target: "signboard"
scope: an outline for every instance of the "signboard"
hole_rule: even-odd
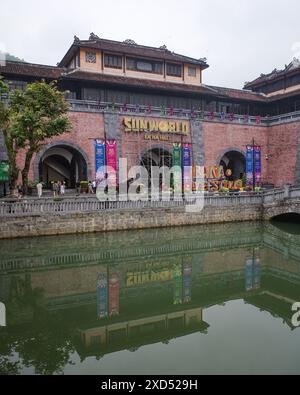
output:
[[[190,134],[190,125],[189,121],[181,121],[159,120],[145,118],[131,117],[125,117],[124,120],[125,132],[129,133],[132,132],[151,132],[171,134],[184,135],[186,136]]]
[[[7,163],[1,162],[0,163],[0,182],[3,181],[1,182],[9,181],[9,165]]]

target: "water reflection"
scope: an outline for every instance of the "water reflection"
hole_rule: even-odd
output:
[[[194,334],[211,336],[211,323],[206,318],[206,313],[213,306],[223,305],[227,302],[241,300],[279,321],[289,331],[295,329],[292,325],[292,304],[300,299],[300,236],[288,234],[270,224],[250,223],[171,229],[125,232],[100,235],[68,236],[51,238],[0,241],[0,300],[6,304],[8,327],[0,329],[0,373],[27,373],[50,374],[69,371],[74,364],[79,372],[89,373],[84,364],[91,357],[96,361],[106,356],[126,350],[137,351],[146,345],[167,344],[173,339],[186,338]],[[185,356],[192,365],[197,364],[197,357]],[[239,333],[239,322],[236,316],[236,333]],[[148,374],[155,368],[148,364]]]

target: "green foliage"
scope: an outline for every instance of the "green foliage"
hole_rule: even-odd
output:
[[[5,125],[7,121],[7,116],[8,116],[7,112],[7,108],[5,107],[4,103],[1,99],[3,95],[7,94],[9,90],[8,86],[3,82],[3,79],[0,75],[0,128],[3,128]]]
[[[15,163],[17,152],[21,149],[25,150],[25,162],[22,170],[21,168],[23,184],[26,192],[28,188],[28,174],[33,156],[34,154],[38,153],[47,140],[71,130],[71,125],[67,113],[69,106],[65,99],[66,92],[60,92],[57,88],[54,82],[48,84],[44,81],[40,82],[36,82],[27,85],[25,92],[18,90],[14,91],[10,95],[8,114],[9,120],[9,124],[5,134],[8,150],[12,153],[11,162]]]

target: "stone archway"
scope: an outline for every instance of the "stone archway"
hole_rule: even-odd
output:
[[[74,188],[77,182],[90,180],[92,175],[90,160],[82,149],[78,146],[71,142],[63,141],[56,141],[58,142],[53,142],[45,146],[37,155],[34,162],[34,175],[36,179],[44,182],[47,187],[50,187],[52,181],[65,181],[68,187]]]
[[[242,178],[246,171],[246,156],[244,152],[239,149],[235,148],[229,148],[220,155],[218,161],[217,160],[218,165],[223,166],[225,173],[229,168],[232,172],[232,179],[235,180]]]

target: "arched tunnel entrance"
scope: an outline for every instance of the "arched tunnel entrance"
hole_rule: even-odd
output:
[[[83,181],[87,181],[87,164],[82,154],[74,148],[70,146],[61,144],[63,145],[57,145],[46,150],[40,160],[39,165],[39,179],[44,183],[47,188],[50,188],[53,181],[58,181],[65,182],[68,188],[74,188],[77,182]]]
[[[233,181],[240,179],[242,179],[246,171],[246,159],[245,155],[238,151],[232,150],[224,154],[220,161],[220,166],[223,166],[226,175],[227,170],[231,170],[232,172],[232,176],[231,176]]]

